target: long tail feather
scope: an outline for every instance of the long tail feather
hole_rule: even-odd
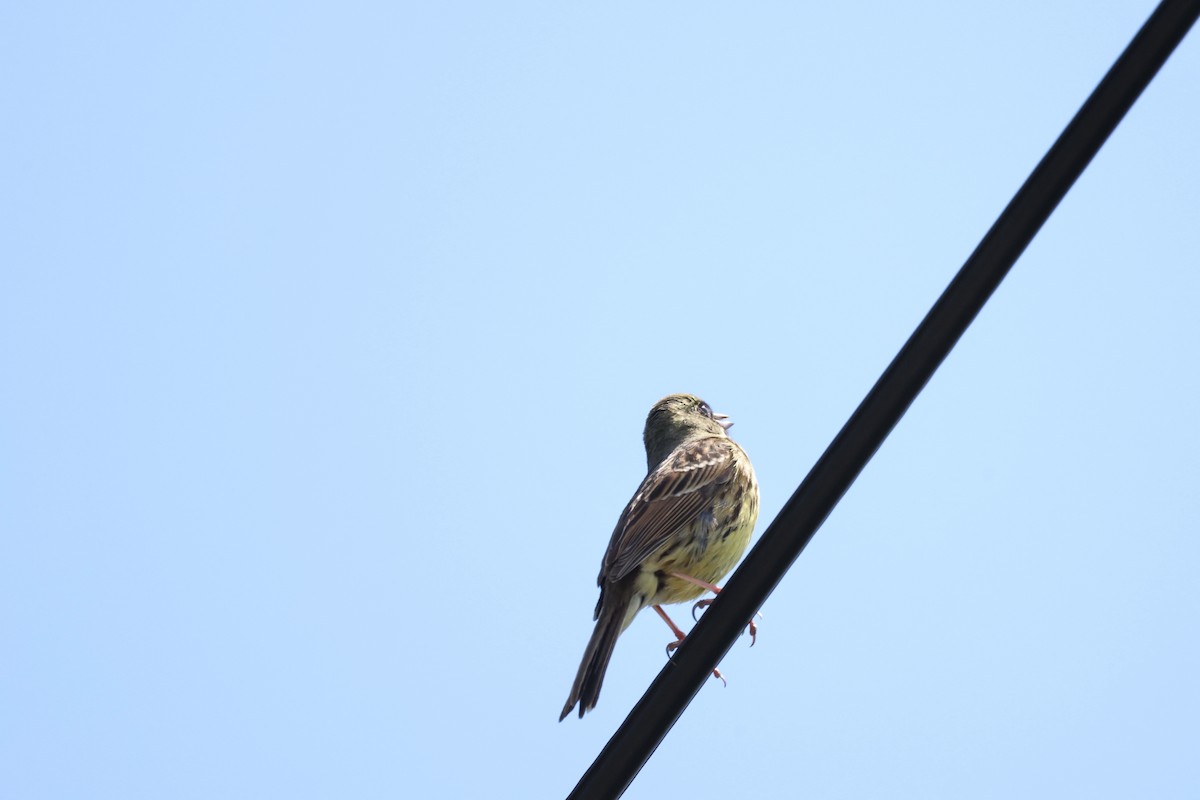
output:
[[[568,716],[578,702],[580,719],[596,705],[605,673],[614,650],[616,641],[622,631],[630,601],[629,597],[613,597],[613,602],[605,603],[601,609],[592,635],[588,643],[568,699],[560,716],[560,722]]]

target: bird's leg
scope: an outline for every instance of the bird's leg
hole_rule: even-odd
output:
[[[676,640],[668,645],[668,653],[677,648],[686,635],[670,618],[660,605],[653,605],[654,609],[676,636]]]
[[[681,580],[688,582],[717,594],[721,593],[722,589],[714,584],[693,577],[688,575],[676,572],[669,572],[668,574]],[[751,636],[751,647],[756,643],[757,626],[753,617],[748,624],[747,629]],[[694,604],[692,610],[694,621],[696,618],[696,612],[698,609],[705,608],[714,601],[710,599],[703,599]],[[755,616],[762,617],[761,612],[757,612]]]
[[[672,571],[667,574],[689,583],[708,590],[718,594],[721,592],[721,588],[713,584],[682,573]]]
[[[654,605],[653,608],[669,627],[676,636],[676,640],[667,645],[667,650],[668,654],[672,653],[682,642],[686,635],[669,617],[660,605]],[[723,684],[727,686],[727,682],[718,669],[713,668],[713,676],[722,680]]]

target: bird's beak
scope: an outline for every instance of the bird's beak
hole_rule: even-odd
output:
[[[726,431],[735,424],[731,421],[727,421],[729,415],[713,413],[713,419]]]

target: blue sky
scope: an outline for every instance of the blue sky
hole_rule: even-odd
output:
[[[0,794],[8,798],[563,797],[662,665],[669,632],[647,613],[621,638],[596,712],[556,721],[591,627],[596,571],[614,521],[645,470],[639,434],[647,409],[664,393],[693,391],[730,416],[760,475],[765,527],[1026,176],[1152,9],[1153,3],[759,4],[443,4],[13,4],[0,13],[1,206],[0,391]],[[1192,33],[1126,119],[772,597],[753,650],[739,642],[722,665],[730,686],[707,685],[627,793],[627,797],[1194,797],[1200,791],[1199,386],[1200,44]]]

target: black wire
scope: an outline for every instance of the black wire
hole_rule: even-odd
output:
[[[907,342],[726,585],[570,794],[568,800],[608,800],[621,795],[754,615],[938,367],[1050,214],[1200,15],[1200,0],[1163,0],[1026,181]]]

